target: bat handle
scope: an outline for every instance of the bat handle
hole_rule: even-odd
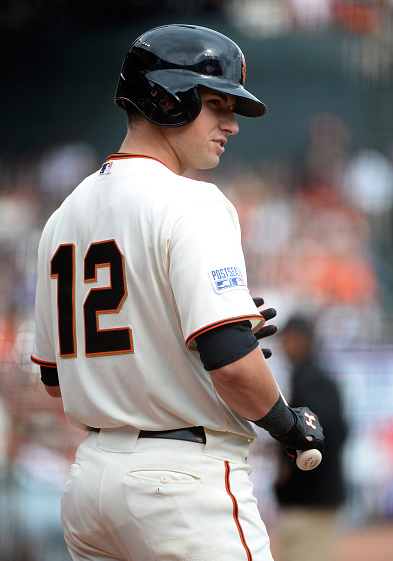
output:
[[[317,467],[321,463],[322,459],[322,455],[320,451],[316,449],[304,450],[306,451],[297,450],[297,455],[296,464],[298,468],[304,471],[308,471],[313,469]]]

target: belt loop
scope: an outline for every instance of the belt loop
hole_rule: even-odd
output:
[[[244,463],[249,453],[249,445],[252,440],[244,436],[238,435],[232,433],[216,431],[205,428],[206,440],[206,444],[203,451],[203,455],[222,460],[228,460],[234,463]]]
[[[135,449],[139,433],[139,429],[129,426],[123,426],[111,429],[102,428],[99,433],[96,447],[109,452],[128,453],[133,452]]]

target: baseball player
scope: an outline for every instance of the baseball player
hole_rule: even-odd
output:
[[[246,459],[250,443],[257,436],[256,423],[291,450],[323,449],[323,434],[317,419],[312,429],[306,424],[302,409],[290,409],[283,400],[256,338],[265,336],[263,324],[269,313],[261,314],[249,291],[236,209],[214,185],[182,176],[188,168],[206,169],[216,167],[230,137],[239,131],[234,114],[250,117],[263,117],[267,107],[244,88],[245,60],[240,48],[226,36],[209,29],[190,25],[168,25],[149,30],[134,41],[125,57],[114,100],[127,114],[127,133],[119,151],[108,157],[99,170],[83,181],[52,216],[44,228],[39,248],[35,339],[32,360],[41,367],[42,380],[50,396],[62,397],[66,417],[71,424],[88,433],[78,450],[63,492],[61,512],[66,542],[73,560],[170,561],[271,561],[269,540],[253,496]]]

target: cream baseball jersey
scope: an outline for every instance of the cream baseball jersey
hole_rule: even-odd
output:
[[[251,437],[256,435],[253,425],[230,409],[218,395],[196,352],[195,336],[225,323],[248,319],[254,332],[261,327],[263,321],[249,293],[238,218],[235,208],[215,185],[178,176],[155,159],[131,154],[115,154],[107,159],[101,169],[83,181],[48,220],[41,238],[38,255],[38,279],[36,299],[36,329],[32,360],[37,364],[57,368],[65,413],[70,424],[85,430],[89,427],[109,428],[128,425],[147,430],[166,430],[198,425]]]

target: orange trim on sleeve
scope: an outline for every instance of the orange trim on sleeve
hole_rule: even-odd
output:
[[[45,361],[38,359],[32,355],[30,357],[32,362],[40,366],[44,366],[50,368],[57,368],[57,366],[56,362],[51,362]]]
[[[224,319],[204,327],[191,334],[186,341],[186,346],[190,351],[189,347],[191,343],[196,337],[213,329],[221,326],[242,321],[248,320],[252,320],[257,319],[259,322],[257,326],[252,329],[253,333],[257,331],[262,328],[265,322],[264,318],[260,314],[256,315],[240,316],[229,318]]]

